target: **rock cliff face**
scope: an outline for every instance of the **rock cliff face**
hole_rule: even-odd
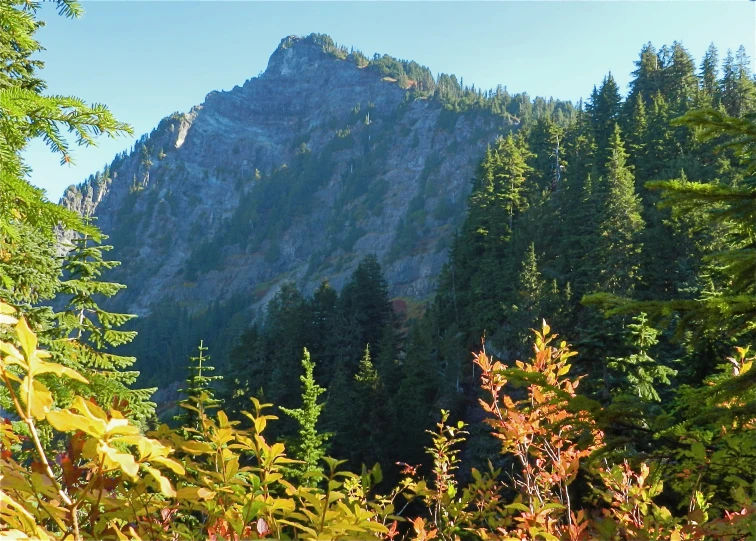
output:
[[[118,308],[147,316],[159,302],[172,301],[194,311],[209,303],[244,298],[248,307],[262,306],[284,281],[294,281],[308,293],[325,277],[339,289],[364,255],[375,253],[381,261],[393,296],[423,299],[430,294],[444,262],[455,227],[462,221],[471,179],[488,143],[514,127],[505,117],[483,112],[456,113],[445,109],[437,99],[420,99],[399,84],[411,89],[415,81],[396,81],[350,56],[334,54],[317,39],[289,37],[284,40],[271,57],[266,72],[227,92],[213,92],[189,112],[164,118],[150,136],[141,139],[130,154],[119,155],[107,171],[65,192],[61,203],[83,213],[94,214],[116,250],[112,257],[124,263],[111,277],[128,285],[118,301]]]

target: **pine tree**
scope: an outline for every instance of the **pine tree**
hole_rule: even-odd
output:
[[[645,99],[642,94],[638,93],[629,98],[627,103],[630,104],[630,114],[626,121],[625,125],[627,149],[629,150],[628,162],[633,168],[636,174],[636,178],[646,179],[648,174],[646,170],[648,135],[648,121],[646,111]]]
[[[722,358],[710,352],[719,345],[731,347],[732,341],[752,341],[755,329],[753,322],[756,318],[756,287],[753,280],[756,270],[756,245],[754,245],[756,217],[756,162],[750,149],[755,144],[753,119],[732,118],[719,110],[690,111],[680,122],[697,130],[698,136],[702,141],[715,141],[717,150],[727,149],[740,159],[742,180],[734,187],[720,182],[704,183],[693,182],[683,179],[649,183],[649,187],[662,192],[662,205],[672,210],[672,216],[677,220],[696,215],[696,228],[713,232],[726,232],[727,240],[719,250],[709,251],[697,277],[704,285],[684,296],[678,295],[671,299],[653,299],[629,302],[618,298],[601,298],[609,316],[646,312],[653,321],[668,323],[673,319],[676,339],[686,339],[686,347],[696,347],[698,355],[692,358],[696,364],[689,369],[689,376],[699,380],[713,371],[713,366],[706,364],[707,359]]]
[[[43,191],[31,185],[27,179],[31,170],[23,158],[23,153],[33,139],[43,140],[53,153],[61,155],[61,164],[72,162],[72,144],[64,132],[75,133],[75,146],[96,145],[99,134],[113,136],[133,133],[128,125],[118,122],[104,105],[89,105],[75,97],[45,95],[46,85],[37,73],[45,64],[35,58],[42,49],[34,34],[44,24],[38,19],[40,3],[5,3],[2,9],[2,30],[0,34],[0,301],[13,305],[22,313],[45,344],[51,348],[51,341],[70,330],[58,325],[50,308],[41,305],[66,292],[61,283],[62,261],[58,254],[57,230],[61,228],[75,235],[101,240],[101,232],[74,212],[49,201]],[[136,374],[118,373],[118,367],[104,362],[97,366],[98,374],[83,394],[94,398],[107,407],[120,407],[111,403],[114,397],[128,395],[129,409],[134,417],[147,416],[150,410],[149,391],[126,391],[125,386]],[[67,353],[84,352],[83,356],[67,355],[66,361],[80,369],[92,362],[93,348],[90,334],[67,336]],[[106,345],[111,336],[118,343],[126,336],[109,326],[118,322],[101,322],[92,324],[91,333],[106,338],[98,343]],[[48,376],[49,387],[56,401],[64,405],[70,400],[72,389]],[[69,18],[79,17],[83,11],[77,1],[53,0],[58,13]],[[94,366],[90,366],[89,375],[93,375]],[[106,359],[101,352],[99,359]]]
[[[526,160],[532,156],[525,146],[525,140],[510,135],[505,138],[498,139],[493,150],[489,149],[473,188],[469,203],[469,225],[478,236],[486,237],[486,244],[491,248],[498,247],[510,239],[516,218],[528,208],[528,191],[527,180],[531,169]]]
[[[646,150],[646,159],[643,164],[643,173],[647,179],[658,179],[666,171],[670,156],[675,156],[672,130],[670,123],[670,114],[668,102],[661,93],[656,93],[651,100],[651,107],[648,113],[648,122]],[[678,170],[670,174],[677,174]]]
[[[208,350],[201,339],[198,349],[198,355],[189,358],[188,375],[186,382],[186,388],[179,390],[187,396],[178,403],[185,411],[175,418],[184,429],[200,430],[201,426],[201,419],[206,416],[209,409],[217,408],[221,402],[214,397],[214,390],[211,386],[212,381],[221,380],[223,376],[209,376],[205,374],[216,369],[207,363],[211,357],[203,355]]]
[[[353,386],[354,382],[353,374],[347,366],[347,360],[340,360],[334,371],[334,376],[328,384],[324,421],[327,432],[331,434],[332,450],[334,456],[349,457],[352,450],[352,433],[355,421],[353,414],[355,410]]]
[[[319,462],[325,455],[325,444],[331,435],[318,432],[317,426],[319,418],[324,406],[318,403],[318,397],[327,390],[315,383],[314,374],[315,363],[311,359],[306,347],[303,351],[302,365],[306,373],[299,378],[302,383],[302,404],[300,408],[292,409],[281,407],[283,412],[298,422],[298,437],[294,446],[294,456],[303,463],[296,468],[301,475],[313,472],[322,472]],[[310,480],[304,484],[314,484],[314,481]]]
[[[267,399],[278,405],[289,407],[294,405],[297,399],[297,392],[290,384],[292,374],[298,371],[301,351],[305,344],[308,316],[305,299],[293,283],[285,283],[268,304],[265,324],[266,330],[266,350],[269,354],[266,359],[266,365],[262,375],[262,383]],[[284,432],[287,426],[282,426]]]
[[[756,82],[753,78],[751,68],[751,59],[747,54],[744,46],[741,45],[736,52],[735,60],[736,76],[736,94],[737,98],[735,108],[735,116],[742,116],[756,110]]]
[[[395,427],[391,426],[390,420],[392,413],[388,406],[389,400],[379,374],[372,361],[370,353],[370,347],[366,346],[363,356],[359,363],[352,388],[354,409],[354,423],[351,432],[352,441],[350,457],[355,465],[362,464],[370,465],[376,462],[387,464],[388,445],[393,439],[391,435]]]
[[[433,424],[433,414],[438,411],[437,406],[439,385],[438,376],[438,366],[434,353],[434,344],[430,331],[430,321],[424,320],[414,325],[410,332],[406,357],[402,365],[402,382],[393,397],[393,408],[396,413],[397,423],[406,437],[398,442],[396,452],[404,461],[415,463],[422,461],[422,449],[413,443],[419,440]]]
[[[338,358],[343,348],[340,338],[342,331],[342,315],[339,311],[339,297],[337,292],[325,279],[314,292],[312,297],[308,302],[307,310],[310,318],[310,323],[308,327],[308,337],[304,340],[309,350],[319,360],[318,365],[323,381],[328,382],[333,377]]]
[[[720,87],[721,103],[728,115],[733,116],[740,116],[740,102],[738,92],[738,71],[732,51],[728,48],[722,67],[722,78],[720,81]]]

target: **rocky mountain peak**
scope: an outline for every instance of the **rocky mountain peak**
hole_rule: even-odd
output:
[[[131,153],[119,155],[107,170],[66,193],[62,204],[99,217],[98,223],[115,247],[114,258],[124,262],[111,277],[130,286],[119,298],[119,309],[146,315],[167,301],[195,313],[208,303],[236,302],[237,309],[261,308],[286,280],[310,293],[325,278],[339,289],[363,257],[375,253],[383,266],[393,296],[418,301],[430,295],[445,260],[454,229],[462,222],[470,181],[488,143],[514,127],[508,116],[481,109],[455,112],[433,97],[433,80],[427,68],[386,57],[374,61],[338,45],[328,36],[313,34],[306,37],[286,36],[272,54],[266,72],[227,92],[210,92],[201,106],[165,118],[151,134],[139,140]]]
[[[328,52],[336,48],[331,37],[312,34],[306,37],[290,36],[284,38],[271,56],[266,70],[262,76],[267,77],[290,78],[300,76],[311,71],[316,71],[320,64],[325,61],[334,62],[337,58]]]

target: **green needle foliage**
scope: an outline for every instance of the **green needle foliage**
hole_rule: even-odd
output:
[[[208,364],[210,357],[204,354],[208,349],[201,340],[197,349],[199,353],[189,359],[190,363],[187,369],[189,374],[186,381],[186,388],[179,391],[185,394],[186,398],[180,401],[178,405],[186,409],[183,413],[175,418],[184,429],[198,430],[209,409],[219,408],[220,401],[214,398],[214,390],[211,386],[211,382],[223,379],[223,376],[208,376],[207,373],[214,371],[214,367]]]
[[[61,164],[72,163],[72,147],[95,145],[98,137],[132,134],[131,127],[117,120],[103,104],[87,104],[80,98],[45,94],[45,84],[38,74],[44,63],[33,58],[42,48],[34,35],[44,23],[36,19],[41,3],[10,0],[0,3],[0,300],[21,309],[58,361],[85,374],[89,383],[76,382],[69,386],[50,381],[51,391],[57,400],[66,405],[76,392],[93,398],[103,407],[115,407],[127,412],[131,418],[144,420],[151,415],[155,405],[148,402],[153,390],[132,390],[127,387],[136,380],[138,373],[125,371],[135,360],[112,353],[110,349],[131,341],[135,333],[118,329],[134,316],[109,312],[98,307],[98,298],[112,297],[124,286],[99,280],[103,272],[118,264],[103,260],[102,253],[110,247],[96,245],[104,238],[99,230],[79,215],[47,200],[44,191],[32,186],[27,179],[30,169],[21,155],[32,139],[42,139],[53,153],[61,155]],[[82,14],[80,4],[70,0],[53,0],[59,15],[74,19]],[[65,257],[59,257],[58,233],[66,229],[74,239],[72,249]],[[43,304],[53,302],[64,309],[57,314]]]
[[[279,408],[287,415],[293,418],[299,424],[298,437],[294,446],[294,456],[303,463],[296,470],[302,475],[312,472],[322,472],[321,460],[325,455],[325,444],[331,435],[318,432],[317,426],[318,420],[325,404],[319,403],[317,398],[327,390],[315,383],[314,374],[315,363],[311,359],[306,347],[303,352],[302,365],[306,373],[299,378],[302,383],[302,404],[300,408],[292,409],[283,407]]]
[[[49,332],[51,352],[60,358],[62,363],[84,374],[90,382],[90,389],[101,403],[108,404],[116,400],[127,408],[132,418],[144,421],[153,415],[155,406],[149,399],[156,389],[130,389],[140,373],[126,370],[135,363],[135,358],[111,353],[112,349],[132,341],[137,333],[133,331],[125,331],[118,329],[136,316],[129,314],[114,313],[103,309],[97,304],[97,298],[110,298],[126,287],[121,284],[101,280],[103,273],[119,265],[119,262],[105,260],[102,253],[111,250],[112,246],[99,244],[86,234],[75,238],[63,264],[65,279],[61,282],[60,295],[68,300],[62,310],[54,315],[55,327]]]
[[[649,354],[649,350],[658,343],[658,331],[648,325],[648,318],[644,312],[633,318],[633,323],[627,324],[629,345],[637,351],[623,358],[611,359],[608,364],[609,368],[622,374],[627,383],[623,390],[637,396],[643,400],[660,402],[661,398],[655,387],[661,384],[670,385],[670,378],[676,375],[677,371],[654,360]]]

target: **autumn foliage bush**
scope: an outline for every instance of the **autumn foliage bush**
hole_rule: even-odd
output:
[[[678,540],[711,539],[729,541],[754,539],[756,506],[748,487],[734,484],[733,497],[739,508],[717,512],[699,483],[690,493],[682,511],[657,503],[665,488],[657,460],[635,461],[630,456],[614,464],[603,454],[604,436],[587,401],[576,394],[581,377],[571,377],[569,359],[575,354],[544,325],[536,334],[532,359],[508,367],[480,352],[474,359],[481,372],[482,402],[489,426],[513,468],[471,472],[472,482],[462,487],[458,481],[459,453],[467,434],[464,423],[450,423],[445,411],[431,439],[432,476],[422,480],[413,466],[404,465],[405,479],[386,494],[376,494],[375,485],[383,479],[379,466],[357,474],[339,470],[340,461],[326,457],[324,472],[314,471],[304,474],[307,482],[293,483],[287,473],[297,461],[287,457],[285,445],[265,440],[266,425],[277,418],[268,413],[269,406],[253,399],[246,429],[220,411],[212,416],[200,400],[190,406],[199,420],[196,427],[176,431],[163,426],[145,436],[120,410],[125,404],[116,403],[108,412],[80,395],[64,408],[55,403],[46,383],[52,377],[87,381],[73,370],[51,362],[22,316],[9,306],[0,303],[0,323],[11,339],[0,343],[0,374],[15,407],[14,418],[0,424],[0,539],[254,539],[263,538],[346,539],[367,538],[545,540]],[[680,440],[691,450],[667,466],[667,477],[698,473],[702,480],[710,469],[710,458],[688,432]],[[742,434],[753,434],[753,423],[730,411],[730,424],[704,442],[712,450],[728,444],[731,452],[746,441]],[[732,376],[713,379],[705,399],[715,403],[722,389],[748,374],[754,360],[742,349]],[[578,477],[587,488],[579,499],[572,489]],[[720,407],[731,410],[739,405],[729,400]]]

